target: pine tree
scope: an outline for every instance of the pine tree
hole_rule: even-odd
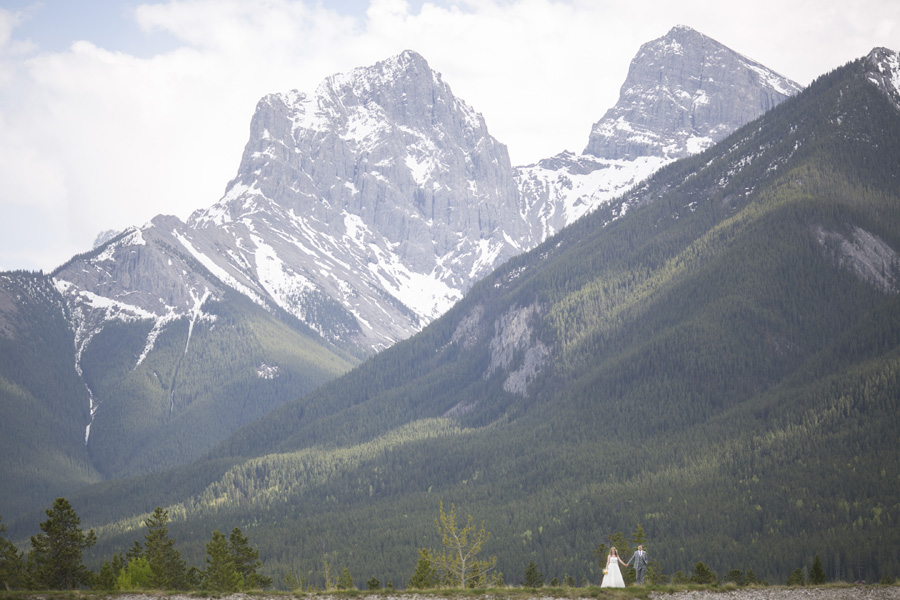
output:
[[[705,564],[701,562],[697,562],[695,566],[694,572],[691,578],[691,582],[699,584],[712,584],[717,582],[718,580],[717,574]]]
[[[93,529],[86,533],[80,529],[80,520],[68,501],[63,498],[57,498],[52,507],[46,511],[48,519],[39,525],[43,533],[30,538],[32,549],[29,560],[33,566],[34,583],[38,588],[59,590],[63,589],[70,590],[81,585],[90,584],[93,575],[82,563],[83,550],[94,545],[97,539]]]
[[[407,584],[408,587],[416,589],[428,589],[436,587],[439,581],[439,578],[432,561],[430,553],[427,549],[419,549],[419,558],[417,562],[413,576]]]
[[[607,555],[608,549],[607,545],[604,543],[599,543],[596,547],[592,552],[593,556],[595,557],[598,562],[598,565],[601,570],[606,568]]]
[[[14,544],[5,538],[6,528],[2,523],[2,518],[0,518],[0,586],[8,591],[14,589],[19,589],[25,586],[25,564],[22,552],[18,551]]]
[[[787,586],[802,586],[806,585],[805,578],[803,574],[802,569],[799,568],[792,571],[787,582]]]
[[[233,559],[228,547],[228,542],[223,534],[218,529],[212,533],[211,541],[206,544],[207,554],[207,564],[203,580],[204,588],[211,591],[231,593],[241,590],[242,585],[241,575],[235,567]]]
[[[641,524],[638,524],[634,532],[633,533],[630,541],[634,544],[635,547],[640,546],[646,545],[647,539]]]
[[[814,563],[810,571],[809,578],[810,583],[816,585],[826,584],[827,579],[819,554],[815,555]]]
[[[126,563],[135,558],[143,557],[144,551],[142,546],[139,541],[135,540],[131,548],[126,552],[125,557],[125,563]]]
[[[349,568],[345,566],[342,571],[337,581],[336,588],[342,590],[347,590],[354,589],[353,579],[349,571]]]
[[[158,506],[154,512],[145,522],[148,532],[146,536],[143,554],[150,566],[151,572],[151,586],[156,589],[163,590],[186,589],[186,566],[179,552],[174,545],[176,541],[168,536],[168,513]]]
[[[102,565],[95,582],[95,589],[98,589],[108,591],[114,591],[116,588],[116,580],[117,576],[111,565],[110,561],[106,560]]]
[[[538,569],[534,561],[530,561],[525,571],[525,587],[534,588],[543,587],[544,583],[544,576]]]
[[[262,575],[257,571],[263,566],[258,557],[258,552],[249,545],[248,537],[244,536],[239,528],[235,527],[229,537],[229,549],[236,569],[243,579],[243,589],[264,589],[272,586],[272,578]]]
[[[626,537],[620,532],[616,532],[607,536],[611,547],[615,547],[619,556],[623,561],[627,562],[627,558],[633,554],[632,548]],[[633,567],[630,567],[622,570],[623,579],[626,584],[632,583],[637,579]],[[603,564],[603,568],[606,568],[606,557],[604,557]],[[643,530],[640,529],[641,535],[643,535]]]
[[[104,561],[103,565],[98,573],[95,588],[108,591],[115,591],[116,585],[119,575],[128,563],[117,551],[113,556],[111,560]]]
[[[746,583],[746,579],[743,571],[736,569],[731,569],[725,577],[725,582],[730,582],[735,584],[739,586],[744,586]]]

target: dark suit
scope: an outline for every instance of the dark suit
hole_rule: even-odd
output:
[[[646,551],[640,550],[635,552],[628,562],[629,566],[634,561],[634,567],[636,571],[637,584],[643,585],[644,581],[644,578],[648,564],[648,560]]]

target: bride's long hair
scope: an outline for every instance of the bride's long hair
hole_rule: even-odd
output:
[[[618,557],[617,549],[615,547],[611,547],[610,549],[609,556],[613,556]]]

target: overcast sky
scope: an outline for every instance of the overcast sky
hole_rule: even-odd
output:
[[[264,94],[293,89],[312,92],[324,77],[381,60],[409,48],[420,53],[460,97],[482,113],[493,136],[507,145],[514,164],[528,164],[565,150],[583,151],[591,127],[616,101],[629,64],[642,43],[661,37],[674,25],[686,24],[803,85],[881,45],[900,51],[900,1],[891,0],[755,0],[747,2],[684,0],[437,0],[179,0],[141,3],[135,0],[0,0],[0,269],[51,270],[75,254],[89,250],[99,231],[144,224],[157,214],[173,214],[184,219],[194,210],[217,202],[237,170],[256,103]]]

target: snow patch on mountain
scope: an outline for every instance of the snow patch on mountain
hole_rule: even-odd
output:
[[[268,304],[256,292],[240,282],[223,268],[218,265],[215,261],[204,253],[197,250],[188,238],[176,230],[172,230],[171,235],[178,240],[191,255],[216,277],[225,284],[248,297],[257,304],[268,310]]]
[[[655,156],[641,157],[631,160],[609,160],[586,155],[577,156],[570,152],[564,152],[549,159],[545,159],[536,164],[516,168],[516,178],[523,200],[523,218],[535,226],[536,236],[542,241],[600,206],[619,196],[672,160]]]
[[[368,265],[369,272],[374,276],[385,291],[399,300],[417,314],[429,321],[436,318],[447,310],[463,296],[460,291],[451,287],[432,273],[424,274],[410,270],[395,253],[388,253],[376,245],[371,245],[370,250],[375,260]]]

